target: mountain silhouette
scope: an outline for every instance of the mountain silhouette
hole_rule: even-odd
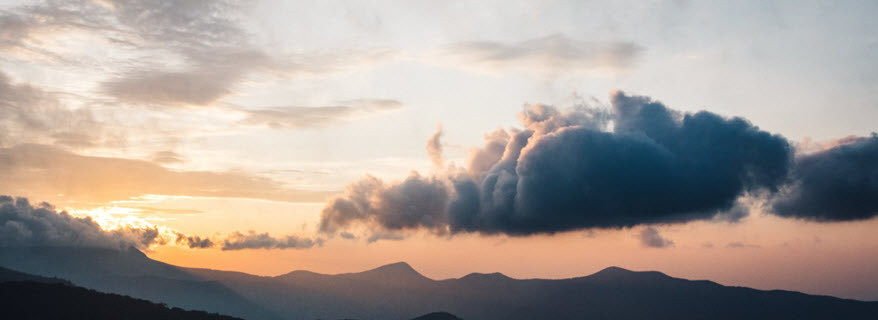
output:
[[[134,248],[119,250],[103,248],[59,247],[32,247],[28,248],[0,248],[0,266],[23,271],[34,275],[67,279],[77,285],[103,292],[119,294],[152,301],[162,302],[174,307],[197,310],[204,310],[248,319],[273,320],[279,318],[268,310],[248,300],[219,282],[205,280],[191,274],[179,267],[153,260]]]
[[[181,320],[233,320],[237,318],[199,311],[189,311],[178,308],[169,308],[164,305],[152,302],[114,294],[103,293],[63,283],[53,283],[29,281],[12,281],[10,282],[0,282],[0,300],[3,306],[3,317],[7,319],[76,319],[109,320],[113,319],[152,320],[168,319]]]
[[[457,279],[435,280],[425,277],[403,261],[361,272],[330,275],[300,270],[273,277],[257,276],[239,272],[177,267],[152,260],[138,252],[100,253],[73,248],[59,249],[0,250],[0,265],[28,272],[33,268],[42,276],[68,276],[76,285],[87,279],[90,288],[103,287],[168,304],[256,319],[410,319],[440,310],[464,319],[660,319],[869,319],[878,313],[878,302],[867,302],[778,290],[766,291],[740,287],[728,287],[710,281],[678,279],[655,271],[631,271],[616,267],[610,267],[588,276],[556,280],[511,278],[499,273],[473,273]],[[57,265],[46,266],[48,260]],[[102,273],[87,272],[89,268]]]
[[[445,312],[435,312],[427,314],[417,317],[411,320],[462,320],[462,319],[449,313]]]

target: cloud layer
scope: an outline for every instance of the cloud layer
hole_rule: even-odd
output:
[[[5,182],[0,185],[0,193],[16,193],[47,200],[56,201],[70,198],[79,201],[105,202],[115,200],[124,200],[147,194],[219,197],[234,197],[295,202],[319,202],[328,197],[329,192],[295,190],[285,187],[283,183],[267,178],[235,172],[181,171],[174,171],[147,161],[77,155],[58,148],[40,145],[20,145],[10,148],[0,148],[0,179]]]
[[[234,232],[221,242],[221,249],[225,251],[231,250],[254,249],[304,249],[311,248],[315,246],[322,246],[323,240],[319,238],[317,239],[306,238],[293,235],[289,235],[279,238],[272,237],[267,233],[257,233],[252,230],[247,233]]]
[[[33,205],[25,198],[14,198],[0,194],[0,246],[8,247],[66,246],[89,247],[97,247],[119,249],[124,249],[132,246],[141,249],[147,248],[151,245],[164,242],[157,228],[134,228],[128,227],[107,231],[102,229],[95,221],[88,217],[82,218],[74,217],[63,211],[58,212],[51,205],[44,203]]]
[[[110,230],[103,229],[90,217],[73,217],[65,211],[58,211],[51,205],[44,202],[37,205],[31,205],[27,198],[15,198],[0,194],[0,247],[93,247],[117,249],[126,249],[130,247],[146,250],[155,245],[163,245],[169,243],[156,226],[148,227],[126,227]],[[276,238],[268,234],[249,231],[248,233],[234,232],[218,240],[176,232],[176,238],[170,237],[176,244],[193,249],[205,249],[219,247],[223,250],[266,249],[305,249],[323,245],[324,240],[320,238],[315,239],[293,235]]]
[[[611,96],[612,110],[583,107],[563,111],[544,105],[532,106],[518,115],[525,129],[503,130],[487,135],[485,147],[474,152],[467,168],[451,170],[444,175],[425,177],[415,173],[403,181],[389,184],[370,176],[347,187],[345,194],[329,202],[322,212],[321,229],[328,233],[358,221],[387,231],[423,228],[439,233],[476,232],[486,234],[500,233],[518,235],[559,232],[579,229],[628,227],[642,224],[682,222],[717,218],[729,214],[741,218],[740,208],[735,206],[738,198],[748,193],[773,192],[785,182],[792,158],[792,148],[784,138],[761,130],[742,118],[727,118],[705,111],[692,114],[682,114],[646,97],[630,96],[617,91]]]

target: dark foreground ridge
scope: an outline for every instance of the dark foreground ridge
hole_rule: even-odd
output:
[[[165,305],[115,294],[104,293],[75,286],[68,281],[31,275],[3,268],[0,268],[0,303],[3,307],[3,317],[7,319],[82,319],[105,320],[116,319],[149,320],[164,319],[187,320],[233,320],[237,318],[199,311],[189,311],[178,308],[169,308]]]
[[[288,319],[472,319],[485,320],[576,319],[874,319],[878,312],[878,302],[868,302],[778,290],[766,291],[740,287],[728,287],[710,281],[678,279],[656,271],[638,272],[612,266],[589,276],[559,280],[516,279],[497,273],[474,273],[457,279],[435,280],[423,276],[408,264],[400,262],[362,272],[331,275],[305,271],[296,271],[274,277],[254,276],[246,273],[177,267],[152,260],[136,250],[118,251],[103,249],[61,248],[36,248],[20,249],[0,248],[0,265],[45,277],[61,277],[86,287],[164,303],[170,306],[220,313],[253,320]]]

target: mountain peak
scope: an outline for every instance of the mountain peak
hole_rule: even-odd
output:
[[[470,273],[459,279],[462,280],[493,280],[491,281],[500,280],[508,280],[513,279],[503,274],[498,272],[492,273]]]
[[[599,271],[592,275],[607,274],[605,275],[614,274],[625,274],[634,273],[634,271],[628,270],[620,267],[614,266],[610,266]]]
[[[401,282],[416,281],[429,280],[405,262],[396,262],[363,272],[348,274],[349,277],[366,280],[386,281],[395,282]]]
[[[368,271],[395,272],[418,273],[415,269],[405,262],[400,261],[400,262],[391,263],[386,265],[384,265]]]
[[[633,271],[622,268],[621,267],[611,266],[584,278],[587,278],[601,280],[641,280],[672,278],[662,273],[657,271]]]

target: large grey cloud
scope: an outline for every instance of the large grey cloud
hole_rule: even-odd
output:
[[[102,229],[95,221],[88,217],[81,218],[72,216],[64,211],[58,211],[46,202],[34,206],[25,198],[14,198],[0,194],[0,246],[9,247],[60,246],[99,247],[118,249],[124,249],[132,246],[142,249],[147,248],[151,245],[164,242],[156,228],[133,228],[129,227],[108,231]]]
[[[791,183],[774,202],[772,206],[775,213],[782,216],[799,218],[818,221],[847,221],[868,219],[878,215],[878,133],[871,136],[848,139],[826,150],[800,156],[796,160],[796,164],[791,174]]]
[[[359,221],[388,231],[424,228],[440,233],[472,232],[524,235],[590,228],[613,228],[656,223],[670,223],[719,218],[738,219],[743,215],[735,202],[746,193],[775,192],[785,181],[792,158],[792,148],[784,138],[761,130],[742,118],[726,118],[706,111],[690,114],[680,113],[646,97],[631,96],[618,92],[611,96],[612,110],[580,107],[565,111],[542,105],[530,107],[519,115],[524,128],[486,135],[486,148],[474,152],[468,168],[433,177],[413,174],[401,182],[389,183],[370,177],[350,185],[343,195],[329,202],[322,212],[321,229],[329,233]]]

